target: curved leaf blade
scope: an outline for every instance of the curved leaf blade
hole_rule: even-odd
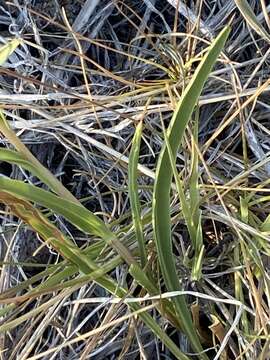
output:
[[[142,269],[146,264],[147,260],[147,256],[144,242],[143,229],[141,218],[141,213],[137,181],[138,177],[138,164],[140,147],[142,131],[143,124],[141,121],[137,126],[134,137],[133,136],[132,146],[129,158],[128,173],[128,180],[129,196],[131,208],[134,227],[138,244],[140,255]]]
[[[45,241],[49,243],[65,258],[78,267],[79,270],[84,274],[89,276],[94,275],[93,279],[101,286],[113,295],[122,298],[128,296],[128,292],[117,284],[110,276],[106,275],[106,273],[109,269],[107,267],[101,268],[89,257],[80,249],[68,239],[50,222],[36,209],[27,201],[19,198],[7,191],[3,191],[3,187],[0,192],[0,201],[4,203],[10,207],[12,212],[35,230]],[[161,339],[168,347],[177,359],[184,360],[190,359],[181,351],[164,331],[159,326],[153,318],[147,312],[140,312],[139,315],[148,327],[152,330],[155,335]],[[25,321],[30,316],[27,314],[0,326],[0,332],[7,331]],[[130,304],[131,311],[139,311],[142,307],[138,304]],[[35,312],[36,314],[38,309],[37,308]]]
[[[15,147],[18,152],[20,158],[21,166],[30,166],[30,169],[56,193],[64,198],[81,205],[78,200],[74,197],[52,173],[38,161],[28,149],[21,141],[17,136],[15,132],[11,129],[2,111],[0,109],[0,130],[9,142]]]
[[[4,64],[12,53],[13,53],[20,44],[21,42],[21,40],[17,39],[13,39],[6,44],[0,48],[0,66]]]
[[[166,286],[169,291],[181,290],[175,264],[173,260],[173,255],[171,239],[170,199],[170,190],[172,179],[172,169],[170,165],[170,160],[166,144],[164,144],[159,157],[157,167],[153,198],[153,225],[160,266]],[[167,133],[172,153],[175,161],[177,151],[180,144],[186,127],[205,83],[225,43],[230,31],[229,27],[226,27],[219,35],[213,43],[197,68],[191,81],[185,90],[178,104],[174,113]],[[183,296],[174,299],[174,304],[184,330],[196,352],[201,352],[202,348],[197,333],[193,326],[191,316]],[[202,359],[208,357],[205,355],[201,354]]]
[[[263,38],[270,43],[270,36],[268,33],[257,18],[251,7],[247,1],[248,0],[234,0],[234,1],[240,12],[244,18],[253,30]]]
[[[65,199],[62,199],[56,195],[32,185],[27,184],[22,181],[9,179],[0,177],[0,186],[1,190],[8,191],[24,199],[38,203],[40,205],[50,209],[56,213],[60,214],[63,216],[75,226],[86,233],[94,235],[106,240],[107,240],[115,236],[114,235],[101,219],[82,206],[77,205],[77,204]]]

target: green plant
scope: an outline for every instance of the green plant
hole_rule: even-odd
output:
[[[143,271],[147,267],[148,249],[143,232],[144,223],[141,214],[138,185],[138,164],[141,136],[143,128],[142,120],[137,126],[129,159],[129,195],[131,204],[132,226],[139,251],[140,264],[136,261],[137,249],[131,248],[98,217],[85,208],[31,153],[11,129],[3,113],[0,113],[0,131],[17,150],[0,149],[0,159],[28,170],[50,188],[50,192],[16,180],[0,178],[0,201],[8,206],[11,212],[34,230],[43,239],[44,243],[58,252],[65,260],[54,269],[47,269],[41,276],[48,276],[47,280],[16,299],[16,291],[28,288],[39,276],[23,283],[14,289],[8,290],[1,295],[0,300],[9,304],[0,311],[2,316],[7,314],[19,304],[45,293],[61,289],[59,297],[75,290],[89,281],[94,281],[113,295],[123,300],[132,295],[129,289],[119,285],[108,273],[122,262],[126,262],[133,280],[142,286],[145,293],[158,296],[159,291],[149,271]],[[176,168],[176,155],[183,138],[184,133],[205,83],[222,50],[230,30],[227,26],[208,49],[179,100],[167,131],[164,130],[164,143],[158,160],[153,197],[153,216],[152,221],[159,265],[168,291],[181,291],[173,254],[171,238],[171,220],[170,195],[173,175],[181,205],[181,210],[187,226],[195,254],[191,271],[193,280],[200,280],[204,247],[202,239],[198,163],[198,157],[196,146],[198,139],[198,116],[195,121],[193,139],[193,153],[189,191],[189,200],[185,200],[185,190]],[[173,301],[163,300],[154,302],[152,308],[155,308],[177,328],[183,330],[199,358],[206,359],[199,337],[183,295],[175,297]],[[84,249],[80,248],[65,235],[40,211],[32,205],[37,204],[46,210],[50,209],[52,213],[59,214],[85,234],[91,235],[99,240],[98,246],[90,246]],[[129,303],[130,310],[138,315],[141,319],[178,359],[188,359],[188,356],[181,351],[146,310],[136,303]],[[49,307],[51,303],[49,302],[15,320],[8,321],[0,327],[0,331],[7,331]],[[3,48],[0,63],[3,63],[20,43],[16,41]],[[97,263],[99,252],[106,252],[108,248],[113,249],[113,255],[108,262]],[[75,280],[66,280],[77,272],[81,275]],[[147,224],[151,223],[148,217]],[[64,282],[59,286],[60,281]]]

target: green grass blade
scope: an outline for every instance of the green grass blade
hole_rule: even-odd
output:
[[[92,234],[100,237],[107,242],[114,241],[116,237],[99,218],[86,209],[68,201],[62,199],[46,190],[40,189],[32,185],[26,184],[21,181],[0,178],[0,184],[1,190],[4,190],[21,198],[35,202],[62,215],[75,226],[86,233]],[[73,243],[63,244],[63,242],[60,244],[54,236],[49,236],[54,246],[59,249],[59,250],[65,258],[80,268],[82,272],[87,273],[94,263],[89,256],[86,251],[80,251],[75,247]],[[148,285],[152,283],[148,280],[145,284],[147,290],[150,294],[157,293],[157,289],[151,285]],[[137,273],[141,276],[144,271],[136,265]],[[43,229],[44,232],[47,229]],[[125,261],[127,259],[123,257]]]
[[[129,196],[132,214],[133,221],[139,249],[141,262],[141,266],[145,267],[147,261],[147,257],[144,240],[143,232],[143,228],[141,218],[141,212],[139,199],[137,179],[138,179],[138,169],[137,171],[138,164],[140,147],[143,124],[141,121],[137,126],[134,137],[133,136],[132,146],[129,158],[128,172],[128,176]]]
[[[151,282],[147,276],[147,274],[142,271],[141,270],[138,266],[139,265],[131,265],[129,269],[129,273],[133,278],[142,288],[146,289],[148,293],[152,296],[159,295],[159,289]],[[175,313],[173,305],[170,301],[166,299],[162,299],[161,301],[161,305],[156,307],[162,316],[168,319],[175,328],[180,329],[181,329],[181,325],[178,319],[175,315]]]
[[[78,268],[82,273],[87,274],[93,270],[97,270],[97,267],[90,257],[86,255],[71,241],[62,234],[46,217],[42,215],[40,211],[33,207],[31,203],[23,199],[18,198],[9,192],[1,190],[0,193],[0,201],[6,204],[11,209],[12,213],[21,219],[27,224],[36,232],[50,245],[67,260],[78,267]]]
[[[20,197],[37,203],[50,209],[62,215],[75,226],[86,233],[92,234],[100,237],[106,241],[114,240],[115,236],[99,218],[86,209],[68,201],[61,199],[55,195],[47,191],[19,181],[1,178],[0,179],[0,183],[1,189]],[[86,264],[89,260],[89,254],[86,250],[78,252],[77,248],[70,242],[66,244],[62,242],[61,244],[52,236],[46,235],[51,239],[52,243],[62,254],[65,258],[80,267],[85,272],[89,266]],[[147,284],[146,289],[151,293],[153,293],[150,287]],[[137,266],[138,273],[143,271]],[[45,227],[43,231],[47,230]],[[155,289],[155,295],[156,293],[156,287]]]
[[[194,124],[192,143],[191,152],[191,172],[189,184],[190,196],[190,207],[191,211],[192,219],[195,229],[197,229],[199,222],[199,212],[200,212],[199,208],[200,198],[199,183],[198,160],[198,156],[197,149],[194,143],[198,144],[198,129],[199,111],[197,107],[195,123]],[[193,243],[194,248],[196,248],[196,242]]]
[[[118,240],[116,236],[106,225],[103,221],[84,207],[60,198],[56,195],[32,185],[26,184],[21,181],[4,178],[0,178],[0,186],[1,190],[7,191],[12,194],[23,199],[34,202],[40,205],[50,209],[54,212],[60,214],[76,227],[83,232],[97,236],[104,240],[108,244],[114,243]],[[125,255],[121,257],[126,261],[129,261]]]
[[[166,144],[172,170],[175,181],[176,187],[181,205],[183,214],[195,252],[192,263],[192,280],[198,281],[201,276],[202,263],[204,250],[203,243],[203,239],[201,223],[201,212],[198,206],[198,195],[194,196],[193,199],[194,204],[192,204],[192,201],[188,202],[185,196],[182,183],[179,176],[177,172],[176,164],[175,164],[169,142],[168,137],[164,130],[164,137]],[[195,222],[194,215],[195,217],[194,211],[192,212],[194,205],[199,209],[195,211],[198,218]],[[194,190],[198,192],[199,190],[198,185]],[[194,178],[198,180],[198,176]]]
[[[1,201],[8,205],[14,214],[20,218],[29,225],[47,242],[51,245],[65,258],[77,266],[80,271],[86,275],[93,273],[95,274],[94,280],[105,289],[115,296],[122,298],[128,295],[127,291],[119,286],[109,276],[105,275],[104,270],[108,271],[107,267],[100,267],[93,262],[89,257],[85,256],[81,250],[69,240],[51,223],[42,215],[40,211],[36,209],[28,202],[17,198],[13,195],[4,191],[0,191],[0,197]],[[165,343],[175,356],[179,359],[187,360],[188,358],[173,342],[164,332],[149,314],[141,312],[139,315],[149,328]],[[7,331],[30,318],[28,313],[27,316],[24,315],[17,319],[6,323],[0,326],[0,332]],[[133,311],[137,311],[141,309],[137,303],[129,305]]]
[[[202,272],[203,258],[204,252],[203,237],[202,228],[202,224],[201,220],[202,214],[201,210],[199,210],[198,217],[197,226],[197,230],[195,242],[195,254],[192,260],[192,281],[199,281],[201,278]]]
[[[37,176],[41,179],[55,192],[60,196],[70,201],[81,205],[79,201],[72,195],[54,175],[38,161],[16,135],[14,131],[10,128],[6,119],[4,115],[0,109],[0,131],[16,149],[19,153],[17,161],[21,162],[20,166],[26,165],[32,169]],[[9,154],[9,159],[11,162],[11,154]],[[15,159],[13,155],[14,161]]]
[[[175,181],[176,187],[176,188],[181,205],[181,209],[191,238],[195,237],[196,232],[194,226],[193,222],[192,224],[192,219],[189,202],[188,202],[184,191],[184,187],[179,175],[177,169],[172,152],[168,138],[167,134],[166,133],[164,125],[162,120],[162,122],[164,139],[167,147],[168,154],[170,161],[170,163]]]
[[[34,208],[28,201],[17,198],[9,192],[1,191],[0,194],[0,200],[10,207],[11,211],[29,225],[48,243],[55,249],[65,258],[78,267],[78,268],[83,274],[88,275],[94,272],[95,276],[95,281],[110,293],[120,298],[126,297],[128,294],[126,290],[122,288],[112,279],[104,273],[104,270],[108,271],[107,267],[100,267],[86,255],[74,244],[68,239],[49,221],[42,215],[40,211]],[[148,313],[141,313],[140,316],[142,319],[152,330],[169,348],[178,359],[188,360],[187,356],[181,352],[168,336],[164,332]],[[9,330],[13,327],[18,325],[29,318],[29,313],[26,318],[24,315],[17,319],[0,326],[0,332]],[[130,305],[130,308],[134,311],[140,310],[140,306],[135,303]]]
[[[63,216],[75,226],[86,233],[94,235],[106,240],[115,236],[104,223],[102,220],[85,208],[67,200],[61,198],[47,191],[25,183],[23,181],[13,180],[5,178],[0,178],[0,186],[1,190],[5,190],[25,199],[39,204]]]
[[[191,173],[189,185],[190,195],[190,205],[192,221],[193,226],[196,233],[195,238],[191,238],[193,242],[193,246],[195,251],[195,255],[192,261],[192,281],[199,281],[201,277],[202,262],[203,258],[204,249],[203,245],[202,222],[202,213],[199,206],[200,204],[199,176],[198,142],[199,111],[198,107],[195,116],[195,121],[194,125],[192,142],[191,155]]]
[[[244,18],[253,30],[254,30],[263,38],[267,41],[270,42],[270,36],[266,30],[264,29],[262,25],[258,20],[247,0],[234,0],[236,5]]]
[[[41,171],[39,167],[35,166],[20,153],[16,151],[2,148],[0,150],[0,161],[4,161],[21,167],[27,170],[40,179],[43,183],[47,185],[48,185],[53,191],[55,187],[54,184],[54,180],[52,183],[51,178],[50,178]]]
[[[5,302],[6,298],[12,304],[27,300],[31,298],[33,299],[45,294],[50,294],[53,292],[61,290],[79,285],[82,286],[86,285],[90,281],[94,281],[98,282],[98,279],[107,273],[114,270],[122,261],[120,257],[117,256],[105,263],[97,270],[90,273],[86,275],[81,275],[74,278],[70,280],[63,281],[63,272],[65,272],[65,277],[69,277],[78,273],[78,267],[74,265],[69,266],[64,271],[54,275],[44,282],[41,283],[34,288],[23,295],[17,297],[13,300],[12,296],[15,296],[16,294],[11,295],[7,292],[1,294],[0,303]],[[0,315],[7,314],[10,310],[9,305],[4,308],[0,310]],[[24,282],[16,286],[17,290],[24,288]]]
[[[158,160],[154,190],[153,201],[153,225],[158,254],[159,262],[166,286],[169,291],[181,290],[173,257],[171,238],[170,203],[170,188],[172,180],[172,171],[166,143],[162,149]],[[168,132],[168,136],[173,155],[175,162],[176,153],[181,142],[184,131],[199,97],[205,83],[222,49],[229,34],[230,29],[227,26],[219,35],[210,47],[194,74],[193,78],[185,90],[178,104],[171,121]],[[201,352],[202,348],[197,334],[192,323],[191,316],[186,304],[184,297],[180,296],[174,300],[175,307],[183,328],[196,352]],[[202,354],[201,358],[207,358],[207,356]]]
[[[115,235],[98,216],[95,215],[80,204],[75,203],[65,199],[63,199],[47,191],[25,183],[21,181],[12,180],[5,178],[0,178],[0,187],[4,190],[8,191],[18,196],[30,201],[35,202],[53,211],[62,215],[75,226],[86,233],[92,234],[100,237],[107,242],[107,244],[113,247],[128,264],[134,263],[134,259],[128,250],[118,239]]]
[[[18,292],[23,290],[27,290],[29,286],[42,279],[43,279],[42,283],[38,285],[32,290],[27,293],[30,294],[33,292],[42,290],[44,288],[48,289],[62,283],[65,285],[64,287],[68,286],[68,281],[63,282],[63,280],[73,276],[78,272],[78,267],[64,260],[56,265],[51,266],[28,279],[23,281],[17,285],[5,291],[0,294],[0,300],[9,297],[15,296]],[[99,255],[105,244],[101,242],[90,245],[86,249],[82,250],[83,254],[88,256],[91,260],[95,260]],[[121,264],[122,260],[119,261],[119,256],[116,257],[109,261],[117,261]]]
[[[0,66],[4,64],[7,60],[9,56],[13,53],[20,44],[21,42],[21,40],[17,39],[13,39],[6,44],[0,48]]]
[[[62,200],[67,199],[69,208],[72,208],[72,202],[76,205],[75,209],[79,210],[80,207],[82,209],[80,213],[85,215],[92,224],[92,225],[96,225],[100,228],[103,228],[103,233],[110,233],[109,238],[101,236],[108,241],[110,237],[111,244],[128,263],[133,263],[134,259],[129,252],[113,234],[109,230],[107,227],[100,219],[84,208],[84,207],[75,197],[73,202],[73,195],[45,168],[38,162],[23,144],[19,145],[26,149],[23,154],[9,150],[4,149],[0,151],[0,159],[12,163],[14,163],[23,167],[30,171],[42,180],[53,190],[63,198]],[[10,137],[14,137],[14,141],[19,141],[15,134],[11,133]],[[4,125],[4,129],[9,132],[10,129]],[[3,117],[2,120],[4,124],[7,122]],[[46,197],[41,195],[40,198],[44,198]],[[29,199],[26,195],[24,199]],[[1,120],[0,121],[0,130],[1,128]],[[33,189],[34,193],[37,188]],[[76,218],[80,223],[80,219]],[[50,208],[50,206],[43,205],[46,206]],[[75,226],[77,225],[73,223]],[[1,112],[0,117],[1,118]]]

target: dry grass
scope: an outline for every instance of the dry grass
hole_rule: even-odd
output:
[[[187,128],[182,146],[177,157],[177,170],[181,177],[188,198],[194,150],[198,155],[198,175],[204,251],[201,280],[191,281],[192,263],[194,253],[174,185],[171,195],[172,236],[177,270],[203,346],[209,359],[269,359],[270,268],[269,181],[270,90],[269,41],[265,33],[270,34],[269,17],[270,7],[265,0],[248,1],[260,24],[261,30],[236,7],[243,2],[230,0],[209,1],[146,0],[124,1],[50,1],[48,7],[37,1],[4,1],[0,3],[0,39],[2,44],[15,37],[20,38],[23,42],[0,69],[0,101],[3,112],[16,134],[41,163],[51,171],[72,194],[101,219],[115,232],[135,259],[139,258],[128,194],[128,166],[134,130],[139,121],[143,121],[138,180],[144,239],[147,247],[147,273],[151,275],[160,292],[159,296],[151,296],[132,279],[126,262],[117,258],[115,250],[100,243],[99,239],[75,228],[58,214],[39,208],[62,233],[81,248],[91,247],[91,257],[101,269],[108,264],[106,271],[122,287],[127,289],[129,297],[120,299],[112,296],[99,285],[74,269],[37,296],[20,298],[70,265],[50,246],[44,246],[38,235],[9,211],[8,207],[1,206],[0,271],[0,332],[0,359],[175,359],[172,354],[132,312],[129,303],[140,303],[186,355],[195,358],[185,335],[158,311],[157,303],[160,297],[171,299],[180,294],[166,291],[158,264],[151,220],[152,197],[157,159],[164,141],[162,122],[167,126],[181,94],[189,82],[206,48],[226,25],[231,21],[231,32],[225,48],[207,82],[199,101],[199,119],[198,142],[194,138],[193,122]],[[1,162],[1,175],[46,188],[35,175],[19,166]],[[2,136],[1,147],[13,149],[13,145]]]

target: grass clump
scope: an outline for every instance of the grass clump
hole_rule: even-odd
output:
[[[1,211],[0,342],[2,359],[47,359],[129,358],[158,359],[163,356],[172,359],[267,359],[269,355],[269,214],[267,205],[269,200],[268,126],[267,121],[269,81],[268,50],[268,8],[263,1],[251,5],[244,1],[217,2],[212,9],[209,1],[201,1],[196,5],[173,2],[108,2],[103,6],[96,0],[62,8],[58,2],[46,12],[38,1],[34,8],[8,3],[0,20],[10,30],[11,20],[18,25],[0,50],[1,94],[0,130],[2,135],[0,191]],[[17,29],[22,16],[29,20],[28,28]]]

